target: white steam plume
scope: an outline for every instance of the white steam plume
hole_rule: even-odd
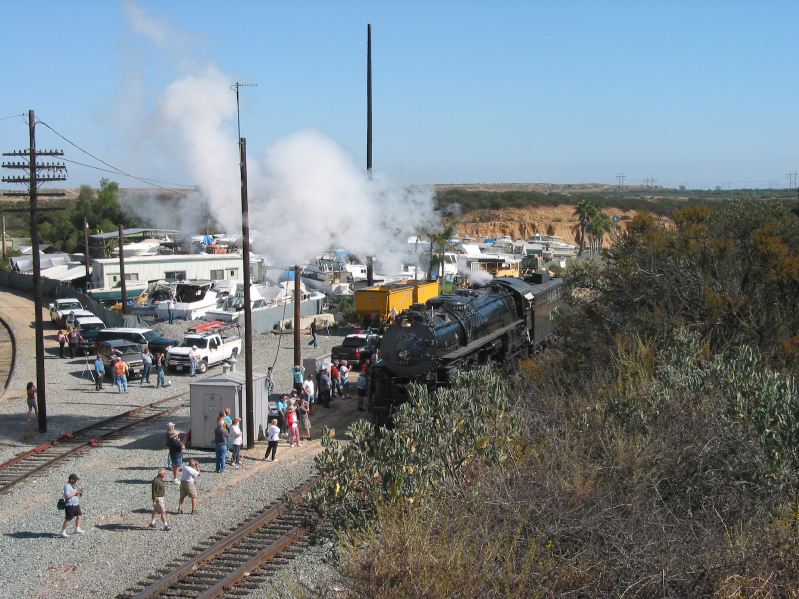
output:
[[[396,187],[380,176],[371,178],[332,140],[317,131],[305,130],[278,141],[263,153],[252,147],[248,147],[248,175],[250,227],[259,234],[254,237],[253,251],[268,255],[272,264],[302,264],[329,248],[344,248],[359,255],[376,254],[387,269],[398,269],[401,258],[409,253],[408,236],[438,220],[431,190],[409,190]],[[210,64],[175,81],[162,92],[157,115],[153,117],[162,133],[174,133],[188,170],[200,192],[189,195],[189,201],[206,202],[209,213],[227,233],[235,234],[241,231],[240,190],[237,141],[235,135],[236,103],[230,85],[236,78]],[[165,24],[148,22],[146,15],[130,0],[127,5],[133,28],[159,47],[168,32]],[[193,223],[190,215],[165,214],[160,223],[165,229]],[[192,209],[188,201],[182,201],[180,212]],[[204,233],[201,228],[186,233]],[[204,212],[198,204],[196,213]]]

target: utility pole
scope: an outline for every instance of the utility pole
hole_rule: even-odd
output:
[[[246,153],[246,138],[239,138],[240,158],[241,193],[242,227],[242,249],[244,289],[245,352],[245,379],[247,447],[251,449],[255,446],[253,367],[253,353],[252,344],[253,336],[250,285],[250,257],[247,176]]]
[[[236,95],[237,115],[237,125],[238,139],[241,139],[240,121],[239,102],[239,89],[242,87],[257,87],[257,84],[249,83],[243,83],[237,82],[230,86],[235,91]]]
[[[252,342],[253,338],[252,323],[250,260],[250,244],[247,177],[246,152],[246,139],[241,137],[239,105],[239,92],[241,87],[256,87],[257,84],[237,82],[230,87],[236,92],[237,114],[237,128],[239,144],[240,175],[241,183],[242,239],[243,280],[244,286],[244,319],[245,323],[244,344],[245,370],[246,420],[247,448],[254,448],[256,437],[254,424],[255,418],[254,407],[253,364],[253,351]]]
[[[86,277],[85,289],[88,291],[90,284],[90,276],[89,255],[88,232],[89,228],[87,219],[88,218],[84,217],[83,222],[84,244],[85,275]]]
[[[294,325],[293,329],[294,335],[294,364],[302,366],[301,330],[301,294],[300,279],[301,267],[295,264],[294,271]]]
[[[616,176],[618,183],[619,192],[623,194],[624,186],[624,180],[626,177],[625,175],[620,173]]]
[[[2,261],[5,265],[6,257],[6,231],[5,214],[2,214]]]
[[[789,189],[793,189],[797,187],[797,182],[799,182],[799,173],[795,172],[789,172],[785,174],[789,179]]]
[[[2,154],[6,156],[27,157],[28,162],[3,163],[2,167],[28,170],[28,176],[3,177],[2,182],[28,184],[28,192],[5,192],[5,196],[28,197],[30,202],[31,235],[33,266],[33,280],[35,324],[36,378],[39,432],[47,432],[46,393],[46,383],[44,359],[41,276],[39,246],[38,206],[37,206],[38,196],[64,196],[62,192],[38,192],[38,186],[44,182],[61,181],[66,180],[66,167],[60,163],[37,164],[37,158],[41,156],[63,156],[63,151],[52,150],[44,151],[37,151],[35,141],[35,115],[33,110],[29,110],[29,150],[21,150]],[[39,170],[47,171],[40,176]]]
[[[367,29],[367,172],[370,180],[372,173],[372,88],[371,31],[371,24],[368,24]],[[373,257],[371,254],[367,256],[367,285],[371,287],[374,283]]]
[[[124,234],[123,225],[119,224],[118,228],[119,242],[119,263],[121,287],[121,291],[122,313],[123,315],[127,313],[127,298],[126,285],[124,261]]]

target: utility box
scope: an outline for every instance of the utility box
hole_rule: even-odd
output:
[[[332,362],[330,353],[325,353],[315,357],[309,357],[303,358],[302,366],[305,368],[305,376],[311,375],[315,385],[316,383],[316,375],[325,365],[329,366]]]
[[[228,407],[231,411],[231,418],[240,418],[244,446],[248,445],[246,414],[246,386],[244,373],[230,372],[190,384],[190,415],[191,447],[196,448],[214,448],[214,430],[219,417],[219,412]],[[265,392],[265,375],[253,372],[254,429],[256,437],[260,426],[266,429],[266,419],[268,412],[268,398]]]

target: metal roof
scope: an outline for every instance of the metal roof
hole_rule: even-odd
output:
[[[146,233],[175,234],[186,234],[183,232],[178,230],[174,230],[154,228],[130,228],[128,229],[123,229],[123,237],[138,235]],[[118,231],[113,231],[111,232],[89,235],[89,239],[100,239],[104,240],[109,239],[116,239],[119,235]]]

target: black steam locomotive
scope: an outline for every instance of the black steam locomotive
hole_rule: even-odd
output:
[[[406,399],[405,385],[412,381],[433,387],[448,384],[452,373],[456,370],[490,362],[501,362],[530,355],[553,336],[554,315],[560,304],[565,282],[561,279],[549,279],[546,273],[536,273],[529,279],[498,277],[483,287],[456,290],[453,294],[436,297],[423,304],[415,304],[398,316],[394,324],[387,328],[380,344],[381,359],[373,365],[370,380],[370,411],[377,426],[388,422],[392,408]]]

